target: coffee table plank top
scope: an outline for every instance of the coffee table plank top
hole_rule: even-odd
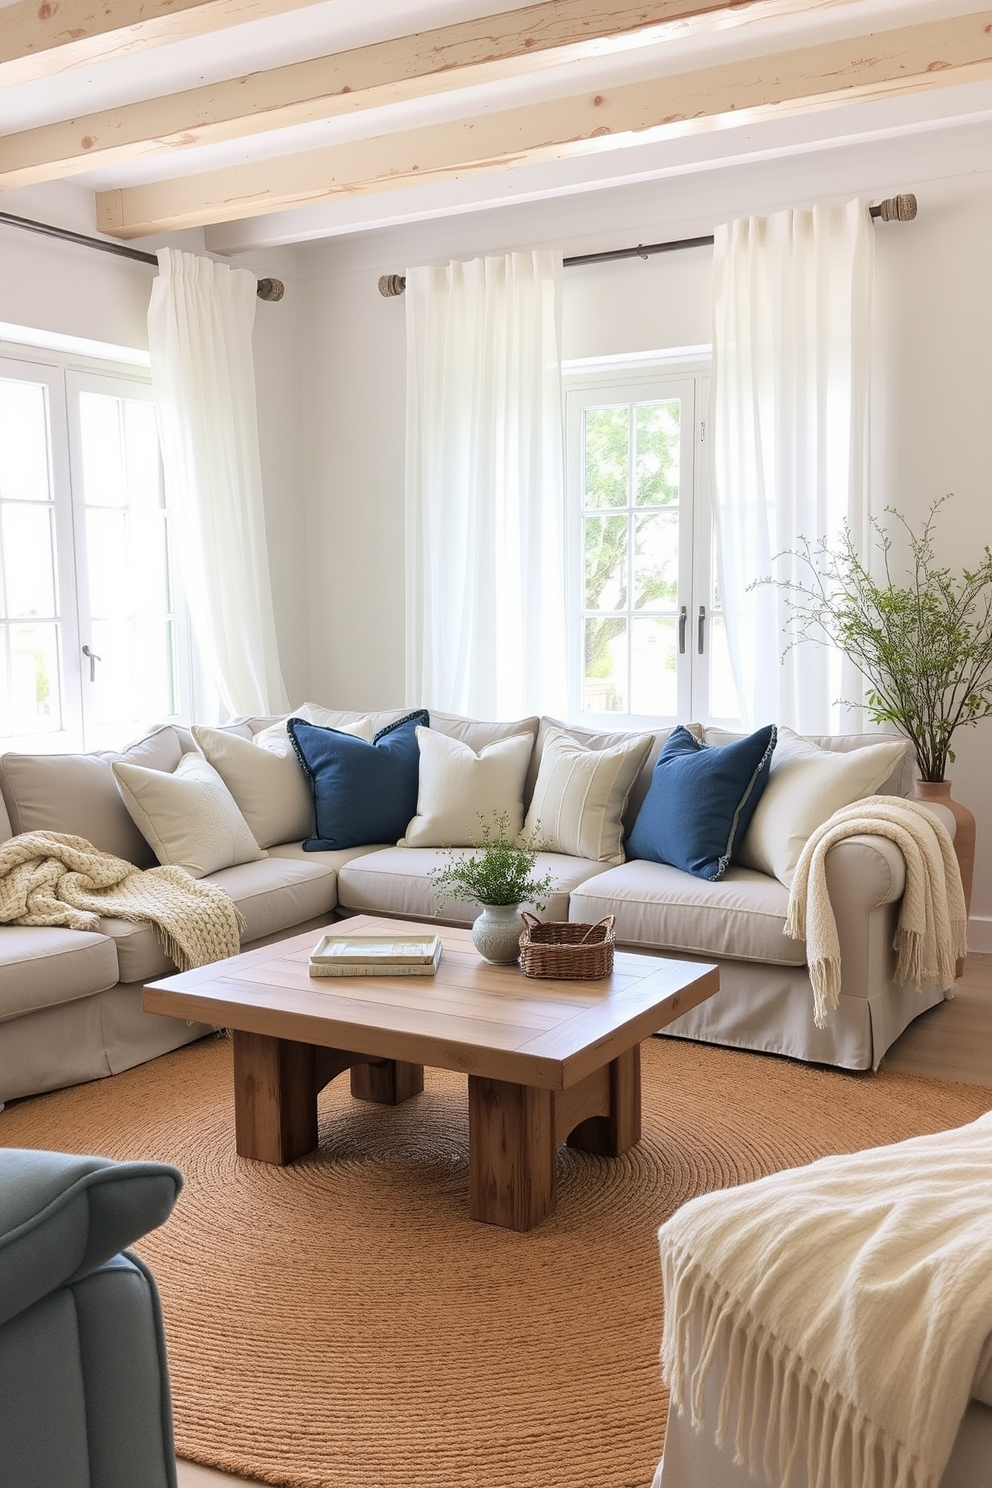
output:
[[[554,1089],[567,1089],[718,989],[718,970],[711,965],[617,951],[612,976],[596,981],[566,981],[526,978],[518,967],[491,966],[477,955],[468,928],[435,927],[445,946],[436,976],[310,978],[307,961],[320,932],[312,931],[225,960],[147,984],[143,999],[147,1010],[286,1039]],[[359,915],[346,921],[350,933],[418,933],[424,924]]]

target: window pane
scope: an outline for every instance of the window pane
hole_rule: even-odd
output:
[[[736,687],[731,668],[725,620],[720,616],[712,618],[708,627],[709,655],[709,711],[711,716],[734,720],[740,718],[740,707]]]
[[[177,703],[177,655],[168,552],[168,521],[164,505],[156,422],[153,406],[139,399],[83,392],[79,404],[85,468],[85,513],[89,591],[89,643],[99,658],[86,699],[87,725],[105,731],[175,714]]]
[[[125,512],[90,508],[86,516],[87,540],[87,563],[90,613],[94,619],[126,616],[129,612],[131,580],[128,563],[127,520]]]
[[[583,710],[593,712],[627,712],[627,621],[621,617],[589,618],[585,621],[585,658]]]
[[[584,505],[591,508],[628,505],[629,441],[629,409],[627,405],[614,407],[592,408],[584,412]]]
[[[51,497],[49,460],[47,389],[40,385],[4,379],[0,383],[0,498],[27,501],[47,501]]]
[[[678,710],[677,689],[677,621],[673,618],[637,618],[631,621],[631,687],[630,711],[637,714],[675,716]]]
[[[612,610],[625,608],[627,601],[627,545],[628,519],[624,516],[590,517],[584,519],[585,584],[584,591],[584,609]]]
[[[680,439],[681,404],[679,398],[667,401],[635,405],[635,469],[636,503],[657,505],[677,503],[679,497]]]
[[[678,590],[678,560],[679,514],[677,510],[636,517],[633,569],[634,608],[638,610],[658,611],[671,610],[676,606]]]
[[[8,706],[2,727],[5,733],[12,736],[56,731],[62,728],[58,627],[54,624],[12,625],[7,628],[9,648],[9,679]]]
[[[84,392],[80,394],[80,411],[84,498],[87,504],[122,506],[125,502],[126,492],[119,399],[111,396]]]
[[[0,511],[0,548],[3,554],[6,613],[8,617],[54,617],[57,613],[55,595],[55,562],[51,507],[24,503],[4,503]]]
[[[124,403],[125,449],[128,493],[131,504],[143,507],[160,508],[164,505],[164,492],[161,477],[155,410],[153,404],[130,400]]]

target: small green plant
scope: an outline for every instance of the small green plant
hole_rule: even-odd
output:
[[[491,823],[480,816],[480,837],[473,845],[475,852],[462,857],[449,846],[447,864],[431,871],[432,887],[439,898],[453,898],[485,905],[512,905],[529,902],[542,911],[546,906],[545,897],[554,889],[554,877],[549,873],[536,877],[533,871],[541,848],[535,836],[524,846],[517,846],[508,839],[509,817],[507,813],[493,812]]]
[[[951,739],[957,727],[972,725],[992,713],[992,552],[986,544],[978,567],[954,573],[934,558],[934,531],[937,512],[949,496],[934,501],[919,534],[894,507],[885,508],[907,530],[911,552],[904,583],[894,583],[890,569],[891,538],[879,522],[873,518],[885,579],[876,581],[856,551],[848,528],[833,551],[824,540],[801,539],[799,548],[790,552],[810,569],[810,581],[762,579],[756,583],[773,583],[787,592],[794,641],[808,639],[834,645],[844,651],[869,684],[865,702],[872,722],[894,724],[913,744],[922,780],[943,782],[948,762],[954,762]]]

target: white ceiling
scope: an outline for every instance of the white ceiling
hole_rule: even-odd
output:
[[[195,34],[177,41],[145,36],[132,24],[136,0],[103,0],[103,9],[121,21],[98,42],[96,61],[67,47],[32,53],[3,43],[34,7],[33,0],[0,0],[0,184],[21,185],[9,172],[26,143],[36,151],[32,180],[73,179],[113,207],[140,187],[151,187],[118,229],[101,218],[105,230],[121,236],[169,230],[163,213],[185,211],[174,226],[207,225],[209,244],[221,251],[307,241],[414,220],[706,170],[734,161],[786,157],[800,149],[824,151],[913,132],[924,134],[992,123],[992,42],[983,26],[974,26],[964,65],[944,68],[940,43],[961,16],[992,20],[982,0],[751,0],[734,0],[699,15],[700,0],[659,0],[640,9],[658,28],[610,36],[608,23],[580,58],[539,47],[491,75],[486,65],[440,70],[411,97],[380,103],[382,93],[357,91],[305,122],[268,130],[259,116],[239,122],[236,137],[203,141],[192,124],[179,139],[157,124],[127,158],[101,161],[97,152],[68,163],[61,144],[48,165],[41,128],[76,119],[71,143],[89,127],[83,116],[102,115],[93,136],[113,142],[127,106],[392,39],[408,37],[412,60],[418,33],[522,7],[465,0],[377,0],[360,7],[355,0],[245,0],[237,14],[283,8],[283,13],[228,25],[231,0],[186,0]],[[804,97],[803,80],[814,64],[796,60],[796,51],[860,37],[855,55],[885,55],[894,28],[929,24],[933,61],[900,86],[898,72],[885,91],[851,99],[851,69],[837,71],[836,85]],[[651,121],[646,129],[566,133],[551,101],[614,99],[618,87],[657,79],[657,98],[690,74],[703,101],[693,118]],[[708,71],[768,57],[760,82],[793,72],[795,87],[765,104],[753,90],[739,109]],[[513,141],[518,118],[526,148],[507,147],[416,176],[420,141],[449,154],[485,123]],[[318,168],[293,202],[271,209],[285,179],[309,164]],[[341,159],[345,184],[332,194],[320,184]],[[173,193],[159,206],[157,184],[181,183],[183,202]],[[236,168],[255,164],[263,170],[243,189]],[[593,0],[560,0],[552,8],[560,17]],[[61,0],[62,15],[91,9],[87,0]],[[223,185],[242,203],[231,220]],[[187,212],[185,197],[200,196],[204,203]],[[165,117],[183,120],[181,101]],[[534,144],[526,130],[547,129]]]

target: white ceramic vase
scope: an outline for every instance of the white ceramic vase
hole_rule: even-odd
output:
[[[509,964],[519,959],[519,937],[524,927],[521,919],[518,905],[484,905],[472,926],[472,937],[474,945],[483,959],[496,964]]]

